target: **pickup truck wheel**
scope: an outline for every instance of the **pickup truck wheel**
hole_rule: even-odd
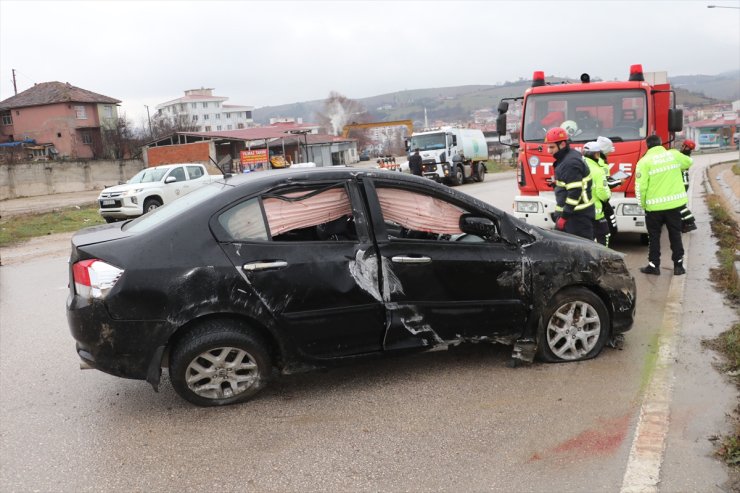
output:
[[[602,350],[608,339],[610,330],[609,314],[602,300],[590,290],[581,287],[566,289],[556,294],[546,307],[542,315],[538,333],[537,354],[543,360],[549,362],[578,361],[593,358]]]
[[[106,222],[107,223],[111,223],[116,222],[116,218],[108,217],[104,217],[104,219]]]
[[[252,397],[266,385],[272,370],[270,357],[265,344],[258,335],[245,329],[234,321],[213,319],[201,323],[176,343],[171,352],[169,372],[172,384],[177,393],[186,400],[198,406],[216,406],[227,405],[245,401]]]
[[[461,165],[457,165],[455,168],[453,178],[453,185],[461,185],[463,184],[465,179],[464,177],[464,173],[463,169]]]
[[[144,201],[143,210],[144,214],[145,214],[152,211],[161,206],[162,206],[162,203],[158,200],[153,198],[149,198]]]

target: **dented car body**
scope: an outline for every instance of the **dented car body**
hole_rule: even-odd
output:
[[[468,341],[513,344],[513,358],[531,361],[537,353],[545,361],[581,360],[596,356],[607,342],[632,327],[636,300],[635,285],[621,254],[573,236],[532,227],[483,202],[429,180],[383,171],[336,168],[308,170],[285,170],[233,177],[210,185],[136,220],[85,229],[73,236],[67,314],[80,357],[88,365],[116,376],[146,380],[157,389],[162,367],[168,367],[174,388],[186,399],[198,405],[222,405],[248,399],[268,382],[274,367],[286,374],[358,357],[442,348]]]

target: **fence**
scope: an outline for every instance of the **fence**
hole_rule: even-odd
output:
[[[139,171],[144,168],[143,160],[95,160],[93,161],[54,161],[12,164],[0,164],[0,200],[6,199],[101,189],[127,180]]]

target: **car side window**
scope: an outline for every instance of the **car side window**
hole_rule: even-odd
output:
[[[273,241],[357,241],[357,236],[351,203],[345,186],[330,187],[295,190],[282,193],[269,194],[261,197],[269,230]]]
[[[197,166],[187,166],[188,176],[189,174],[189,179],[193,180],[201,177],[204,175],[203,170],[201,167]]]
[[[255,198],[241,203],[231,208],[219,216],[218,221],[232,240],[239,241],[268,240],[268,234],[267,229],[259,199]]]
[[[168,178],[171,177],[175,177],[177,182],[186,181],[185,171],[183,167],[177,167],[172,170],[168,176]]]
[[[389,240],[404,240],[408,239],[419,240],[472,242],[484,242],[483,238],[473,235],[465,234],[460,228],[460,217],[469,212],[453,203],[434,196],[407,190],[388,187],[378,187],[376,190],[387,231]]]

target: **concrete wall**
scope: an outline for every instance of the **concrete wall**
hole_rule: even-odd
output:
[[[18,164],[0,164],[0,200],[22,197],[45,195],[57,193],[75,192],[100,189],[117,184],[130,178],[145,166],[142,160],[100,160],[81,162],[70,161],[62,162],[42,162]]]

